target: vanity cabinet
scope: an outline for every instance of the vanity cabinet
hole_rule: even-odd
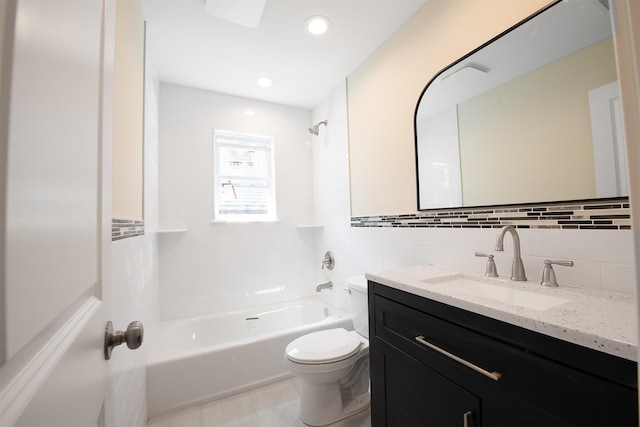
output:
[[[370,281],[369,286],[370,346],[372,407],[372,425],[379,426],[553,426],[565,425],[638,426],[637,381],[636,363],[548,336]]]

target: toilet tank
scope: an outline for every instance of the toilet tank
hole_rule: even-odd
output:
[[[367,281],[364,276],[355,276],[347,279],[347,283],[350,293],[349,310],[353,317],[354,329],[361,335],[369,339],[368,316],[368,306],[367,285]]]

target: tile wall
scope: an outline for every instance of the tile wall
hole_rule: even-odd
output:
[[[159,118],[159,228],[164,229],[187,229],[179,233],[159,234],[159,274],[160,316],[164,320],[221,312],[293,299],[313,294],[322,258],[314,257],[316,229],[297,226],[314,224],[311,147],[311,136],[307,129],[311,123],[311,111],[169,84],[161,84]],[[274,136],[275,144],[276,182],[278,222],[234,224],[212,222],[212,137],[214,129]]]
[[[158,88],[152,78],[146,83],[145,94],[145,180],[144,221],[140,224],[117,223],[114,219],[114,224],[142,228],[142,233],[127,234],[122,238],[112,237],[111,252],[111,319],[116,329],[124,330],[131,321],[140,320],[146,326],[158,321],[157,285],[158,281],[158,249],[156,233],[144,233],[144,226],[149,230],[156,230],[158,221],[158,148],[157,125],[157,98]],[[107,389],[108,401],[107,407],[112,413],[106,415],[108,424],[118,426],[145,426],[147,422],[146,369],[146,347],[144,341],[142,346],[133,352],[124,346],[117,347],[107,365],[108,371]]]
[[[112,319],[115,329],[125,330],[130,321],[137,320],[142,321],[145,326],[153,322],[152,302],[154,298],[154,284],[157,280],[155,237],[151,235],[145,235],[112,242]],[[108,362],[109,376],[108,386],[113,399],[114,425],[121,426],[146,426],[147,411],[146,394],[146,347],[143,342],[142,346],[134,351],[130,350],[123,346],[114,349],[111,360]]]
[[[631,224],[629,204],[627,198],[619,198],[596,201],[559,203],[543,205],[525,205],[521,206],[468,208],[419,212],[415,214],[397,215],[388,215],[364,217],[351,217],[351,225],[355,227],[404,227],[415,228],[419,227],[442,228],[499,228],[505,225],[513,225],[517,228],[546,229],[589,229],[612,230],[631,230]]]
[[[112,221],[112,241],[120,240],[133,237],[144,235],[145,231],[145,226],[144,221],[140,220],[121,219],[114,218]]]

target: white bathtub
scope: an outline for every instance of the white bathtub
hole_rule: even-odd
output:
[[[349,330],[353,329],[351,318],[347,313],[329,306],[318,297],[311,297],[286,303],[189,319],[161,322],[148,328],[145,338],[147,349],[147,388],[148,414],[151,418],[180,409],[239,392],[292,376],[284,365],[284,349],[291,340],[310,332],[325,329],[341,327]]]

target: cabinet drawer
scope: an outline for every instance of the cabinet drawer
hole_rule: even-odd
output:
[[[563,364],[535,354],[443,319],[375,294],[374,299],[374,323],[371,328],[373,334],[450,379],[475,394],[483,397],[483,407],[490,407],[492,401],[504,407],[526,412],[527,408],[536,409],[536,420],[546,419],[539,424],[626,425],[630,417],[636,417],[637,399],[636,391],[592,376]],[[593,402],[585,406],[584,401]],[[490,417],[490,412],[483,410]]]

